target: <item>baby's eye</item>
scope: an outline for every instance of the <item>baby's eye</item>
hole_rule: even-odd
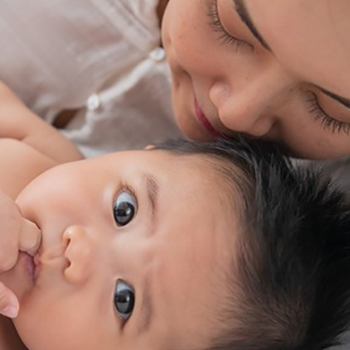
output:
[[[120,318],[125,321],[130,317],[132,313],[134,308],[135,300],[134,289],[125,282],[121,280],[118,280],[115,287],[114,296],[114,306],[117,311]]]
[[[113,209],[113,213],[115,221],[118,226],[124,226],[128,224],[133,218],[136,212],[137,206],[137,202],[135,196],[131,192],[127,190],[122,190],[118,195],[115,201]]]

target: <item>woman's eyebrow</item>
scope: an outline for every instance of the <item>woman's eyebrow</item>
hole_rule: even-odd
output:
[[[340,96],[325,89],[321,87],[318,87],[321,91],[333,99],[334,99],[344,105],[345,107],[350,108],[350,99],[345,98]]]
[[[234,6],[235,10],[241,19],[243,23],[247,26],[256,39],[261,43],[261,45],[271,52],[272,52],[270,47],[260,33],[254,24],[247,8],[245,0],[231,0]],[[323,88],[318,86],[315,86],[319,89],[333,99],[339,102],[345,106],[345,107],[350,108],[350,99],[342,97]]]
[[[245,0],[230,0],[233,2],[235,10],[241,19],[242,21],[248,28],[254,36],[260,43],[261,45],[269,51],[272,52],[271,48],[270,47],[260,33],[256,27],[253,22],[246,6]]]

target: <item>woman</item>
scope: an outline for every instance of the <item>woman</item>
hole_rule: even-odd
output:
[[[49,122],[64,128],[63,134],[76,143],[86,157],[124,148],[139,148],[151,142],[178,135],[171,114],[168,72],[160,44],[160,23],[162,27],[162,40],[172,72],[174,110],[178,125],[186,136],[198,140],[224,135],[243,133],[256,137],[268,138],[281,142],[298,156],[320,159],[342,156],[350,154],[349,129],[350,72],[348,63],[350,56],[349,0],[326,1],[304,0],[164,0],[76,1],[73,5],[67,0],[56,0],[42,6],[44,0],[37,0],[29,5],[23,0],[0,3],[0,40],[3,50],[0,60],[0,76],[26,103],[32,110]]]
[[[193,139],[200,140],[219,135],[233,136],[238,132],[255,137],[271,139],[282,143],[296,155],[307,158],[322,159],[350,155],[350,33],[350,2],[346,0],[332,1],[296,0],[170,0],[163,19],[163,42],[172,72],[173,82],[173,102],[176,119],[183,133]]]

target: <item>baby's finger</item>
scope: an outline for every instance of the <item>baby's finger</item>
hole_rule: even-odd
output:
[[[19,309],[19,303],[17,298],[14,293],[7,288],[4,284],[0,282],[0,314],[10,318],[14,318],[17,317]]]
[[[40,246],[41,240],[41,232],[37,226],[34,223],[29,221],[25,219],[23,219],[22,225],[19,238],[19,250],[28,253],[29,255],[34,256],[37,252]]]

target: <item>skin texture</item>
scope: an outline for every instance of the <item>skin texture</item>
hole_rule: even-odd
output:
[[[222,272],[232,258],[231,248],[234,243],[238,225],[236,215],[232,215],[232,204],[228,204],[224,191],[213,184],[214,175],[200,156],[178,157],[164,151],[147,150],[125,152],[59,165],[45,172],[29,184],[18,196],[17,203],[24,217],[37,225],[42,232],[42,243],[35,261],[38,267],[34,279],[31,259],[25,254],[20,253],[17,263],[11,271],[1,274],[0,279],[17,294],[21,307],[15,325],[23,342],[32,350],[121,349],[164,349],[175,341],[178,349],[190,349],[194,346],[206,346],[209,334],[213,334],[212,325],[220,311],[216,300],[223,299]],[[113,303],[116,284],[121,279],[135,290],[135,307],[129,318],[123,322]],[[136,214],[126,226],[117,226],[113,213],[113,208],[119,197],[125,195],[136,203]],[[147,318],[149,314],[143,303],[146,299],[146,291],[153,305],[152,322]],[[147,327],[142,332],[142,323]],[[152,194],[157,193],[156,200]]]
[[[242,6],[242,1],[224,0],[170,0],[163,18],[162,34],[163,42],[172,71],[174,112],[180,129],[189,138],[201,141],[223,134],[231,136],[238,132],[282,142],[297,156],[319,159],[350,155],[350,108],[327,95],[319,87],[350,100],[350,24],[348,20],[350,13],[350,2],[346,0],[247,0],[243,2],[252,22],[271,50],[263,46],[240,17],[237,5]],[[201,112],[196,113],[195,98]],[[207,120],[203,123],[203,114]]]

